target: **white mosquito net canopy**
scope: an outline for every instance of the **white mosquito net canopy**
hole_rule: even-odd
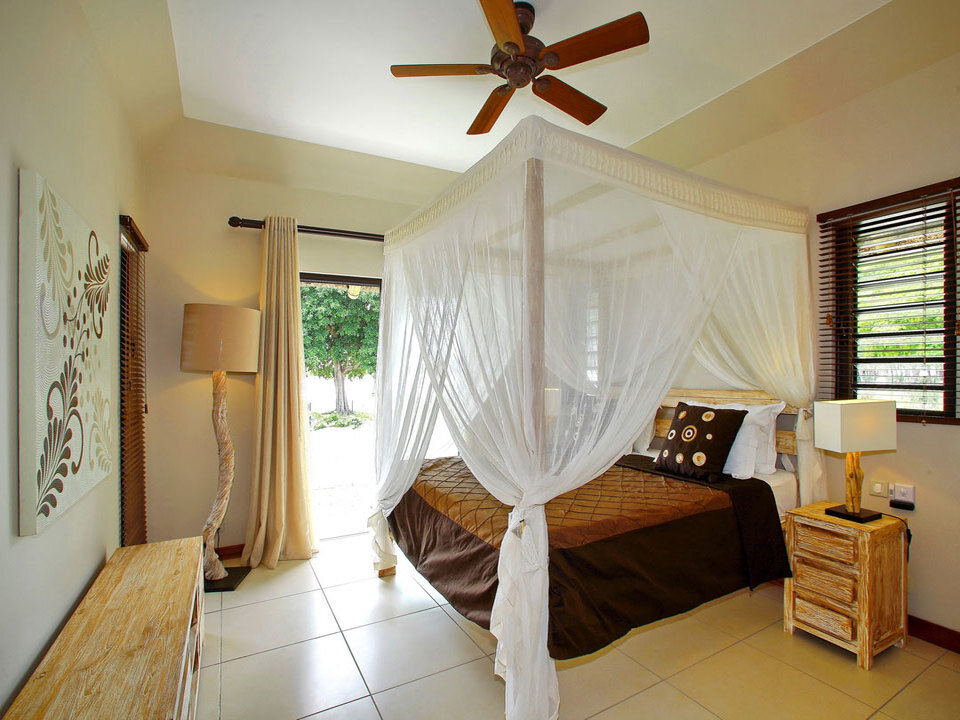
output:
[[[814,382],[805,210],[725,187],[530,117],[427,207],[386,235],[378,370],[377,512],[370,518],[381,569],[396,562],[385,520],[416,478],[440,415],[468,468],[494,497],[513,508],[501,547],[491,629],[498,639],[496,670],[505,680],[507,720],[553,720],[560,704],[556,676],[547,648],[548,599],[546,502],[591,480],[613,464],[650,420],[691,353],[714,375],[736,387],[761,389],[803,409],[812,405]],[[802,502],[821,496],[822,473],[803,411],[797,427]]]

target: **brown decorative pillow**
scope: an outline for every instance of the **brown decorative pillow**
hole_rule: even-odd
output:
[[[653,465],[660,469],[694,478],[710,481],[720,476],[733,443],[747,413],[743,410],[718,409],[701,406],[691,406],[679,401],[669,432]]]

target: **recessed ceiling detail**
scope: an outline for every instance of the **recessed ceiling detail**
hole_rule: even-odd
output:
[[[563,80],[612,108],[588,128],[530,93],[516,93],[489,134],[464,136],[491,91],[489,76],[420,78],[414,81],[391,77],[389,65],[407,58],[425,64],[486,57],[494,40],[478,0],[366,0],[361,3],[290,0],[168,0],[185,115],[195,119],[457,171],[464,170],[490,150],[523,117],[536,113],[554,123],[626,147],[885,4],[885,0],[804,0],[729,0],[725,2],[677,2],[673,0],[606,0],[587,4],[581,0],[531,0],[536,10],[537,36],[554,41],[641,11],[652,31],[651,43],[565,69]]]

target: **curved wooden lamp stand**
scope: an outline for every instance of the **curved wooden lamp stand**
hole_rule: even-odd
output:
[[[215,549],[215,536],[221,525],[228,505],[234,477],[234,450],[227,422],[226,387],[226,373],[220,369],[212,373],[213,383],[213,404],[212,417],[217,441],[219,458],[219,473],[217,495],[214,504],[203,528],[202,534],[204,543],[204,577],[208,580],[220,580],[229,575],[217,556]]]
[[[849,452],[846,454],[845,467],[846,472],[845,491],[845,509],[850,513],[859,513],[861,509],[861,498],[862,490],[863,472],[860,464],[861,452]]]
[[[862,484],[864,475],[860,463],[861,451],[846,453],[845,504],[827,508],[824,512],[829,515],[860,523],[869,522],[881,517],[881,512],[861,508],[861,502]]]

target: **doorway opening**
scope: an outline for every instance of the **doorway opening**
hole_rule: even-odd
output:
[[[364,532],[374,494],[375,468],[376,391],[375,378],[379,323],[381,279],[301,273],[301,303],[306,374],[303,383],[308,419],[308,466],[311,489],[313,524],[318,540]]]

